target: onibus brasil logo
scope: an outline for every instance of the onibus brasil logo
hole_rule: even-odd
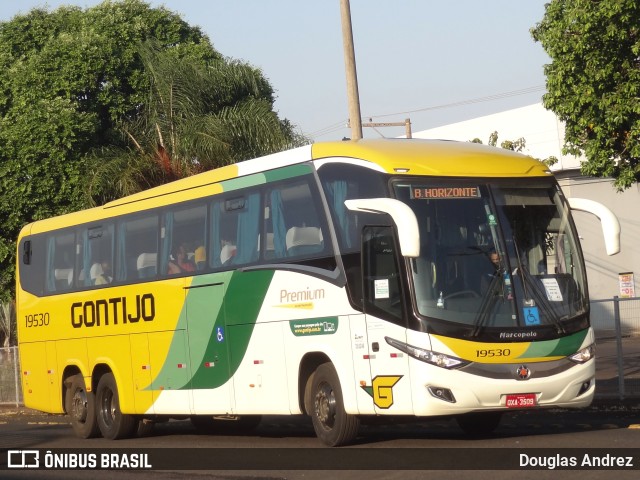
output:
[[[380,375],[372,379],[372,385],[370,386],[363,385],[361,388],[371,396],[375,405],[380,408],[387,409],[393,405],[393,388],[403,376],[401,375]]]

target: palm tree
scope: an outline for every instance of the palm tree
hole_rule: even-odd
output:
[[[161,50],[148,42],[140,48],[140,54],[151,84],[148,100],[135,117],[125,119],[119,126],[123,145],[94,152],[89,179],[87,204],[100,203],[170,181],[242,160],[279,151],[306,143],[306,138],[294,132],[293,126],[286,120],[281,120],[273,109],[273,90],[258,69],[244,63],[222,59],[203,64],[192,58],[178,58],[171,50]]]

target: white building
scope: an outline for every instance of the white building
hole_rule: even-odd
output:
[[[561,153],[564,140],[564,126],[553,113],[538,103],[528,106],[414,133],[413,138],[432,138],[468,141],[478,137],[486,145],[493,131],[498,133],[498,145],[505,140],[514,141],[524,137],[526,143],[525,154],[542,160],[554,155],[559,161],[552,168],[566,196],[592,199],[606,205],[617,215],[622,227],[620,254],[612,256],[606,256],[600,223],[596,217],[576,210],[574,216],[581,240],[587,266],[591,300],[610,299],[615,296],[624,297],[627,292],[622,290],[620,273],[634,272],[632,286],[636,296],[639,292],[640,262],[640,213],[640,185],[636,184],[622,193],[616,192],[611,180],[580,176],[579,168],[581,159]],[[598,315],[611,308],[611,304],[602,304],[594,302],[594,327],[607,330],[612,327],[612,315]],[[639,326],[625,325],[634,329]],[[638,302],[625,302],[634,305]]]

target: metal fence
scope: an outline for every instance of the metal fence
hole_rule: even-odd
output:
[[[640,297],[628,298],[615,298],[591,301],[592,325],[595,331],[597,344],[596,383],[596,398],[623,400],[633,398],[640,398]],[[17,347],[0,348],[0,405],[13,405],[18,406],[23,403],[20,379],[20,367]]]
[[[18,349],[17,347],[9,347],[7,348],[0,348],[0,405],[13,405],[18,406],[23,403],[22,395]]]
[[[613,297],[612,299],[598,300],[591,300],[591,315],[592,325],[595,331],[597,348],[596,353],[596,396],[602,398],[616,398],[622,400],[632,398],[640,398],[640,297],[626,298]]]

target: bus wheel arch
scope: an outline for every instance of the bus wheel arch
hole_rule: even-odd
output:
[[[298,396],[299,406],[302,412],[308,415],[311,415],[312,409],[312,401],[311,388],[314,374],[318,367],[323,364],[331,361],[329,357],[325,354],[320,352],[308,352],[301,360],[299,366]]]
[[[136,416],[129,414],[123,414],[120,409],[120,405],[118,389],[114,374],[105,366],[101,366],[101,368],[94,370],[93,381],[95,385],[95,394],[96,414],[98,427],[103,437],[112,440],[130,437],[134,434],[138,425],[138,420]]]
[[[69,414],[67,407],[66,397],[67,391],[72,385],[72,377],[76,375],[83,375],[79,367],[75,365],[67,365],[64,370],[61,377],[61,399],[64,413]]]
[[[96,402],[94,390],[87,391],[84,377],[77,367],[67,367],[63,375],[64,408],[70,419],[72,427],[76,435],[80,438],[93,438],[98,436],[100,432],[98,426],[96,412]]]
[[[323,443],[329,446],[339,446],[351,443],[357,436],[359,425],[359,417],[346,413],[344,406],[344,399],[338,374],[332,362],[327,362],[320,365],[312,376],[310,390],[310,401],[312,422],[317,436]]]

